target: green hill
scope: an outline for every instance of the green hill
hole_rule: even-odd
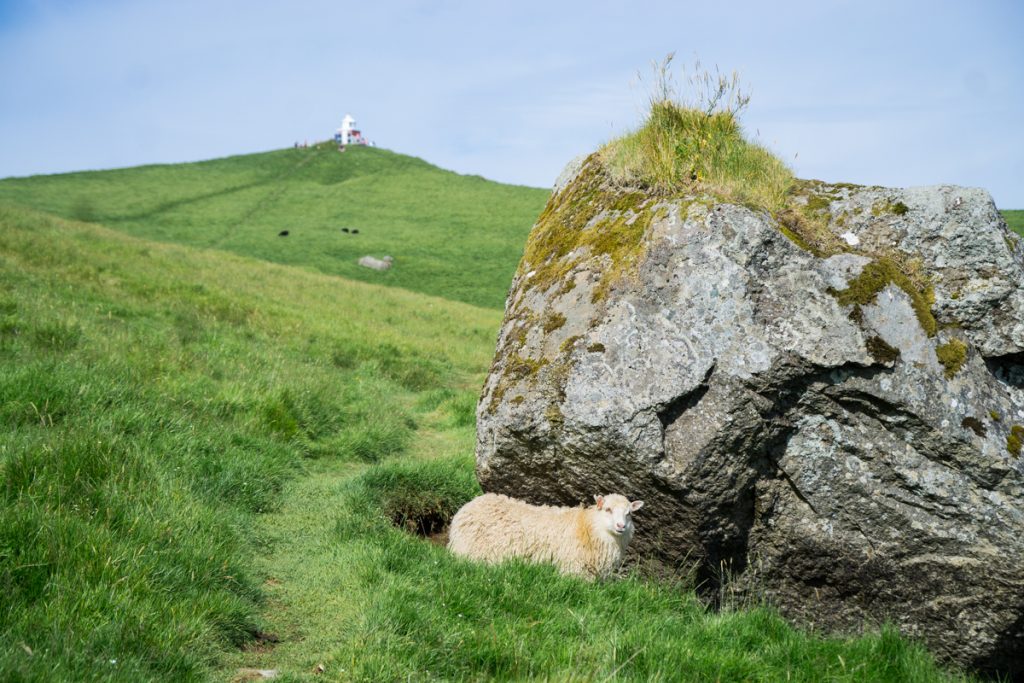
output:
[[[543,189],[507,185],[443,170],[420,159],[376,148],[351,147],[342,155],[332,144],[322,143],[306,149],[286,149],[185,164],[157,165],[0,180],[0,203],[14,203],[74,220],[93,222],[142,238],[226,251],[362,281],[392,286],[490,308],[501,308],[527,236],[550,193]],[[387,272],[371,271],[356,264],[363,255],[395,257],[395,267]],[[1024,211],[1002,211],[1011,228],[1024,235]]]
[[[1002,213],[1009,227],[1024,237],[1024,210],[1003,210]]]
[[[160,243],[26,209],[0,206],[0,636],[0,679],[62,681],[250,680],[243,668],[279,669],[283,680],[799,680],[950,681],[925,652],[888,629],[857,638],[827,639],[791,628],[768,608],[707,611],[686,583],[664,583],[638,575],[611,583],[589,583],[557,575],[551,567],[510,564],[495,568],[461,561],[413,531],[429,532],[479,490],[473,476],[474,409],[501,312],[392,288],[366,284],[226,253]]]
[[[442,170],[419,159],[375,148],[351,147],[343,154],[327,143],[304,149],[290,149],[191,163],[0,180],[0,202],[13,202],[75,220],[95,222],[138,237],[233,252],[277,263],[300,266],[348,278],[389,285],[491,308],[501,308],[527,235],[549,194],[547,190],[502,184]],[[393,269],[379,274],[356,265],[358,257],[391,255],[396,260]]]

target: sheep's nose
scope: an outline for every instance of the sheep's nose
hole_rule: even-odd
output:
[[[624,530],[625,526],[624,523],[616,523],[615,526],[616,530],[620,530],[618,531]]]

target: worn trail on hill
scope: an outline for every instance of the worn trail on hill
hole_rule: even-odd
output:
[[[305,472],[287,484],[281,494],[281,504],[277,510],[259,517],[254,531],[263,552],[256,558],[256,569],[263,576],[265,601],[261,616],[260,632],[254,642],[226,659],[219,677],[225,681],[258,680],[254,670],[275,670],[287,680],[343,680],[352,666],[351,658],[358,655],[358,644],[353,641],[353,631],[368,597],[358,575],[360,565],[346,554],[351,551],[339,540],[336,532],[337,512],[344,503],[347,485],[371,466],[326,458],[309,462]],[[397,458],[404,460],[426,459],[471,447],[472,429],[446,430],[426,416],[409,449]]]
[[[366,466],[322,461],[313,463],[306,474],[290,482],[282,493],[282,503],[278,511],[260,517],[256,532],[265,545],[265,553],[257,559],[257,568],[264,576],[264,590],[267,597],[262,616],[264,638],[229,660],[225,672],[227,681],[235,679],[240,668],[273,669],[293,674],[312,673],[318,664],[326,664],[327,656],[345,636],[346,626],[351,623],[358,607],[349,586],[352,578],[338,543],[332,540],[335,517],[331,513],[341,502],[345,482]]]

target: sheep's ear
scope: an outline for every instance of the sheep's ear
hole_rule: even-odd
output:
[[[630,503],[631,511],[636,511],[640,509],[644,506],[644,501],[640,500],[637,500]]]
[[[594,498],[597,509],[599,510],[603,508],[604,499],[602,495],[594,494]]]

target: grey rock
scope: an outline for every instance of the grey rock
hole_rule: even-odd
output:
[[[817,185],[813,191],[827,198],[827,227],[844,245],[841,253],[815,256],[788,239],[770,214],[704,197],[622,199],[636,190],[611,188],[595,156],[564,172],[565,181],[534,231],[511,289],[494,359],[478,408],[477,472],[484,489],[544,504],[576,504],[597,492],[616,491],[647,501],[638,521],[636,555],[683,573],[697,560],[703,591],[710,596],[765,600],[799,623],[844,633],[890,621],[948,662],[1024,677],[1024,461],[1007,447],[1011,428],[1024,422],[1024,250],[982,190],[951,187],[896,189]],[[929,336],[908,291],[891,281],[860,307],[841,303],[841,294],[879,259],[894,259],[930,277],[938,332]],[[626,230],[644,225],[639,241],[625,250],[603,249],[593,236],[600,230]],[[947,371],[936,351],[956,338],[967,346],[966,360]],[[537,251],[557,238],[568,246]]]
[[[264,680],[278,678],[280,672],[276,669],[261,669],[247,667],[243,668],[239,668],[236,673],[236,680],[245,681]]]
[[[584,163],[588,156],[584,153],[575,157],[564,167],[562,171],[556,179],[553,186],[553,194],[557,195],[567,186],[570,184],[582,168]]]
[[[386,256],[381,259],[367,255],[358,260],[358,265],[368,268],[380,271],[388,270],[392,267],[393,259],[391,256]]]

